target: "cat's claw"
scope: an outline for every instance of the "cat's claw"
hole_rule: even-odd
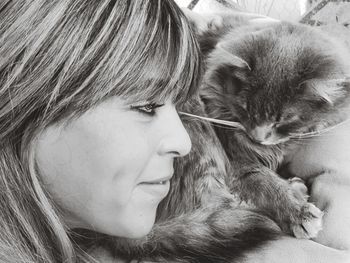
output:
[[[303,218],[300,224],[293,224],[291,225],[291,229],[293,233],[296,238],[304,239],[308,239],[315,238],[319,232],[322,228],[322,222],[323,212],[314,205],[311,203],[307,203],[303,208],[302,210]]]

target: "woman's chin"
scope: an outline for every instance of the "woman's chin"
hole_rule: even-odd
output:
[[[124,230],[123,237],[133,239],[139,239],[144,237],[149,234],[152,229],[153,226],[155,221],[155,217],[151,218],[142,218],[144,219],[137,222],[131,227],[128,227],[130,228]],[[121,236],[119,233],[117,236]]]
[[[143,211],[143,213],[133,214],[126,217],[121,221],[119,217],[119,222],[114,224],[110,222],[108,229],[103,229],[106,231],[101,231],[108,235],[121,237],[133,239],[137,239],[142,238],[149,234],[155,222],[156,215],[156,211],[152,211],[148,210],[149,211]]]

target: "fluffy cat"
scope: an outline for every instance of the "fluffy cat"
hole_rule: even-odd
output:
[[[314,238],[321,228],[320,221],[322,214],[315,206],[299,196],[299,192],[292,188],[288,181],[280,177],[277,173],[286,174],[292,172],[298,177],[301,172],[289,168],[301,149],[307,148],[306,139],[323,132],[347,119],[350,97],[350,51],[340,41],[317,29],[302,25],[282,22],[259,27],[240,21],[230,14],[223,14],[218,28],[200,34],[200,42],[207,61],[205,78],[201,90],[201,95],[208,116],[212,118],[240,123],[244,128],[234,130],[219,126],[214,127],[217,134],[233,168],[232,180],[229,186],[232,192],[238,193],[241,198],[268,212],[278,223],[284,231],[293,233],[297,237]],[[318,164],[318,172],[322,171],[322,164]]]

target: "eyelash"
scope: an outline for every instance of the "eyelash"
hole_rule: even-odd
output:
[[[155,109],[156,109],[163,106],[164,104],[149,103],[149,104],[133,106],[131,106],[131,109],[137,110],[139,112],[146,115],[153,116],[154,116],[156,112]]]

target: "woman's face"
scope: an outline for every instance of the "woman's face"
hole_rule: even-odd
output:
[[[190,151],[191,145],[190,139],[181,122],[174,106],[169,100],[161,104],[146,104],[128,105],[122,100],[118,98],[111,98],[78,118],[71,121],[68,125],[54,126],[49,127],[39,136],[36,147],[36,160],[42,180],[47,190],[63,211],[66,221],[70,227],[81,227],[116,236],[136,238],[146,235],[154,224],[156,209],[160,201],[167,195],[169,188],[169,180],[173,175],[173,162],[175,157],[184,156]]]

